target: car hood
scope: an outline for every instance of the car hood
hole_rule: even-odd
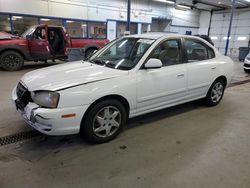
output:
[[[109,79],[128,74],[128,71],[124,71],[110,68],[94,64],[88,62],[78,61],[76,62],[71,62],[63,64],[40,69],[27,73],[21,78],[21,82],[31,91],[42,90],[49,90],[54,91],[77,86],[91,83],[98,82]]]
[[[16,36],[15,36],[5,32],[0,32],[0,40],[7,40],[5,39],[10,40],[14,38],[15,38],[15,39],[20,37]]]

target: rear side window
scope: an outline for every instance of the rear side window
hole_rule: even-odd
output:
[[[185,39],[185,46],[186,46],[188,62],[193,62],[205,60],[214,58],[215,56],[214,50],[201,41],[193,39]]]

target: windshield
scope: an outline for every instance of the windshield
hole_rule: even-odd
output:
[[[25,37],[31,34],[35,31],[36,27],[34,26],[33,26],[29,28],[20,36],[23,38],[27,38]]]
[[[93,63],[99,64],[116,69],[125,70],[129,70],[133,68],[138,62],[151,45],[155,40],[151,39],[139,38],[123,38],[116,41],[109,47],[96,56],[92,56],[89,61]]]

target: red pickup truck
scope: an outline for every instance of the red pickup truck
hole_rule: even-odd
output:
[[[68,59],[68,53],[71,48],[81,48],[85,53],[85,57],[89,56],[94,51],[106,45],[110,41],[103,39],[70,39],[69,35],[64,27],[58,26],[38,25],[29,28],[19,37],[4,32],[0,32],[0,66],[4,69],[9,71],[13,71],[21,69],[24,64],[24,60],[29,61],[46,61],[50,59],[54,60],[57,59]]]

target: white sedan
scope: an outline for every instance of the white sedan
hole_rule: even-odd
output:
[[[246,73],[250,73],[250,52],[246,57],[244,63],[244,69]]]
[[[210,44],[201,38],[190,36],[172,35],[168,34],[150,33],[152,34],[131,35],[115,40],[102,49],[97,52],[86,61],[80,61],[54,66],[33,71],[24,75],[12,92],[12,97],[17,109],[22,115],[27,123],[38,131],[48,135],[61,135],[83,133],[84,137],[90,141],[97,143],[101,143],[106,142],[114,138],[120,133],[128,118],[130,118],[186,102],[204,98],[206,102],[209,106],[215,106],[221,101],[225,89],[231,81],[233,76],[233,63],[231,59],[222,55]]]

